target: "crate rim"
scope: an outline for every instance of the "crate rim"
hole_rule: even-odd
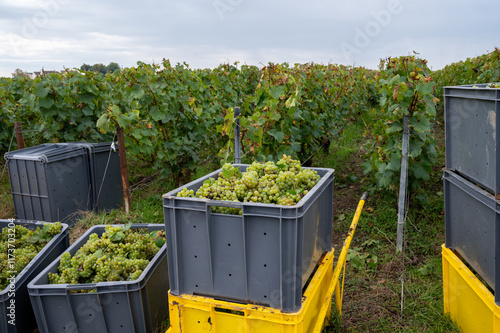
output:
[[[500,84],[500,82],[488,82],[486,83],[468,84],[464,85],[446,86],[443,87],[443,89],[446,88],[460,89],[467,90],[474,90],[481,89],[494,91],[496,90],[500,90],[500,88],[494,87],[486,87],[486,85],[491,84]]]
[[[40,145],[25,148],[5,153],[4,158],[8,163],[10,160],[33,161],[37,161],[46,164],[59,161],[64,159],[87,155],[84,146],[73,146],[61,143],[45,143]]]
[[[443,169],[444,173],[444,179],[448,181],[459,188],[484,205],[493,210],[500,215],[500,200],[495,196],[487,190],[484,189],[473,182],[467,178],[456,172],[448,169]]]
[[[321,187],[321,185],[328,181],[330,182],[334,180],[334,174],[335,170],[330,168],[302,167],[305,169],[311,169],[317,171],[325,171],[325,175],[321,177],[317,184],[312,188],[309,191],[298,203],[292,206],[274,204],[270,204],[254,202],[242,202],[218,200],[188,197],[177,197],[176,194],[184,188],[187,188],[201,183],[210,178],[217,178],[218,174],[223,170],[220,168],[204,176],[199,178],[168,192],[162,196],[165,199],[169,199],[185,201],[193,201],[207,204],[211,206],[222,206],[227,207],[242,208],[246,206],[269,207],[285,209],[295,209],[302,208],[317,189]],[[243,167],[247,167],[251,164],[231,164],[237,168]]]

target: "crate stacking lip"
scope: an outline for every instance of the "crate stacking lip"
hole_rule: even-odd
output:
[[[69,238],[68,225],[63,223],[61,232],[53,237],[44,247],[16,277],[14,281],[15,288],[13,292],[10,286],[6,287],[3,291],[0,291],[0,332],[9,333],[19,333],[32,332],[37,326],[35,316],[31,304],[27,288],[28,283],[49,264],[69,247]],[[37,227],[42,228],[44,224],[49,222],[38,222],[15,220],[4,220],[0,219],[0,229],[8,227],[12,223],[16,225],[20,225],[33,230]],[[14,318],[8,316],[11,312],[10,308],[12,300],[14,303],[15,326],[8,322]]]
[[[57,273],[61,255],[53,261],[27,285],[29,294],[37,322],[41,333],[66,332],[93,333],[99,332],[114,333],[153,333],[168,313],[168,269],[166,251],[164,244],[136,281],[119,281],[82,284],[48,284],[48,272]],[[100,236],[105,230],[105,225],[96,225],[91,228],[65,251],[73,254],[86,243],[92,233],[96,233]],[[146,228],[150,232],[164,229],[163,224],[133,224],[131,228]],[[74,293],[75,290],[95,290],[88,293]]]
[[[208,178],[217,178],[220,169],[192,182],[178,188],[164,195],[163,200],[171,293],[175,295],[185,294],[224,298],[228,300],[248,302],[268,306],[289,312],[297,311],[301,305],[302,289],[322,255],[331,250],[332,221],[333,217],[333,189],[334,169],[310,168],[317,171],[321,179],[298,204],[291,206],[245,202],[234,202],[192,198],[176,197],[177,193],[185,187],[196,191]],[[241,215],[218,214],[211,211],[211,206],[235,207],[243,210]],[[243,173],[248,165],[236,165]]]
[[[444,87],[445,132],[446,142],[446,165],[447,169],[457,172],[496,195],[500,193],[500,153],[497,149],[500,131],[496,131],[500,124],[500,88],[487,88],[488,84],[467,85]]]
[[[485,191],[466,179],[451,171],[444,169],[445,223],[446,247],[452,249],[461,255],[466,262],[483,278],[490,287],[496,290],[496,286],[500,286],[500,231],[499,227],[500,219],[500,204],[491,193]],[[500,293],[496,294],[496,302],[500,305]]]

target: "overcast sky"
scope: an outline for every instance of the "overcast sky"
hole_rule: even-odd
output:
[[[299,62],[334,63],[376,68],[381,58],[419,52],[421,57],[427,59],[432,69],[438,69],[449,63],[480,55],[500,46],[500,1],[496,0],[316,0],[143,0],[0,0],[0,76],[11,76],[17,67],[27,72],[79,67],[84,63],[88,64],[117,62],[122,67],[136,66],[137,61],[159,63],[164,57],[173,63],[186,62],[192,67],[216,67],[221,63],[238,61],[254,65],[276,62]]]

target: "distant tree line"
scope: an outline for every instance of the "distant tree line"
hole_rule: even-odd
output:
[[[104,74],[108,73],[112,73],[118,70],[119,71],[121,70],[120,65],[115,62],[110,62],[107,66],[101,63],[92,65],[86,64],[84,63],[80,68],[81,70],[86,71],[99,72]]]
[[[116,71],[121,71],[121,68],[118,63],[114,62],[110,62],[107,66],[101,63],[92,65],[86,64],[84,63],[80,68],[81,70],[86,71],[99,72],[104,74],[109,73],[113,73]],[[52,73],[57,71],[44,71],[43,68],[41,72],[34,72],[32,73],[24,71],[18,67],[13,74],[12,72],[12,77],[20,77],[33,78],[40,75]]]
[[[31,78],[31,77],[30,73],[26,72],[19,68],[17,68],[13,74],[12,72],[12,77],[20,77]]]

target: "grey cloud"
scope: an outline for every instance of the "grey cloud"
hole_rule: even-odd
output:
[[[8,76],[18,67],[31,71],[47,68],[79,67],[82,63],[117,62],[123,66],[134,66],[137,61],[158,62],[164,57],[177,62],[185,61],[195,67],[215,67],[221,62],[240,60],[254,64],[272,62],[333,62],[358,65],[375,68],[381,58],[406,54],[415,50],[428,59],[430,65],[439,68],[450,62],[481,54],[493,49],[498,38],[497,15],[500,3],[496,1],[431,0],[364,0],[342,1],[320,0],[303,1],[283,0],[268,1],[260,0],[152,0],[148,1],[116,0],[100,1],[39,0],[41,4],[58,3],[47,13],[48,21],[38,25],[33,22],[33,15],[43,16],[44,10],[41,6],[23,7],[5,6],[5,1],[0,3],[0,75]],[[389,19],[382,13],[389,10],[391,3],[399,4],[402,10],[390,13]],[[37,32],[27,37],[22,34],[34,26]],[[346,55],[346,45],[351,47],[351,53]]]

